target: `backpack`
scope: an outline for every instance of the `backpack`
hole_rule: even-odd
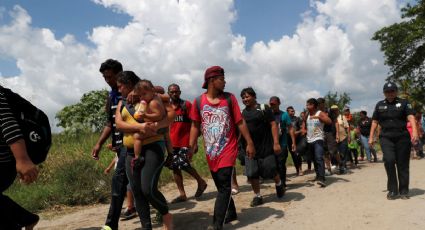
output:
[[[229,113],[233,120],[233,106],[231,98],[231,94],[227,92],[223,92],[226,102],[227,101],[229,108]],[[195,102],[196,100],[196,106],[199,114],[201,112],[200,109],[201,99],[202,95],[201,95],[197,97],[196,96]]]
[[[50,125],[49,120],[46,114],[42,111],[23,98],[19,95],[6,88],[0,86],[1,91],[3,92],[10,105],[13,114],[18,123],[22,133],[25,141],[27,153],[30,158],[34,164],[39,164],[45,161],[50,148],[52,143],[52,139]]]

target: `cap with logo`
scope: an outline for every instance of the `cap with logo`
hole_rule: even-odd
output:
[[[397,91],[398,89],[396,84],[392,82],[388,82],[384,84],[383,90],[384,92],[393,91]]]

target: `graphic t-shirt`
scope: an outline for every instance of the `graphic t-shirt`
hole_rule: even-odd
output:
[[[189,140],[191,124],[190,114],[192,105],[189,101],[184,101],[185,105],[185,109],[184,110],[180,104],[179,105],[175,110],[175,116],[176,114],[174,121],[170,126],[170,138],[172,143],[172,147],[175,148],[188,147],[189,145]]]
[[[310,114],[308,115],[306,123],[307,127],[307,141],[308,143],[312,143],[318,140],[324,140],[324,133],[323,129],[324,127],[324,123],[321,122],[318,117],[320,115],[321,111],[319,109],[314,115],[314,119]]]
[[[207,98],[206,93],[201,95],[199,112],[197,106],[193,106],[191,110],[191,117],[193,121],[201,122],[201,130],[204,140],[204,149],[210,170],[214,172],[221,168],[234,166],[237,155],[237,147],[236,124],[242,120],[242,117],[238,103],[234,95],[229,95],[232,102],[232,108],[230,108],[224,95],[221,94],[219,103],[215,104],[210,103]],[[192,104],[196,105],[196,98]]]
[[[360,120],[358,124],[360,131],[361,135],[368,137],[370,134],[370,132],[372,121],[371,119],[367,117],[366,119],[362,120]]]

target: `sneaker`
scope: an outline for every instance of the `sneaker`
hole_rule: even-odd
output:
[[[157,212],[156,211],[155,217],[154,217],[152,222],[155,224],[162,224],[163,222],[163,217],[161,213]]]
[[[285,192],[285,188],[283,183],[280,184],[282,185],[277,186],[277,185],[275,186],[276,190],[276,194],[278,198],[282,198],[284,196]]]
[[[400,193],[400,197],[403,201],[404,200],[410,199],[410,198],[407,193]]]
[[[333,173],[329,171],[325,171],[325,176],[331,176],[332,174]]]
[[[251,208],[252,207],[258,206],[263,204],[263,198],[261,197],[255,196],[250,204]]]
[[[112,228],[106,225],[102,227],[101,230],[112,230]]]
[[[126,220],[132,219],[133,218],[137,216],[137,212],[136,212],[135,208],[129,209],[130,208],[126,208],[122,214],[121,212],[121,218],[125,219]]]
[[[321,180],[317,180],[316,184],[317,182],[317,186],[318,185],[322,188],[326,187],[325,181]]]
[[[398,194],[395,192],[388,192],[387,195],[387,199],[390,200],[394,200],[398,198]]]

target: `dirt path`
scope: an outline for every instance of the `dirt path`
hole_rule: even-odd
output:
[[[401,200],[387,201],[386,196],[386,177],[384,168],[382,163],[370,164],[361,164],[359,169],[353,169],[351,174],[343,175],[336,175],[327,177],[328,186],[324,189],[319,188],[307,180],[314,178],[312,174],[301,177],[294,177],[293,167],[289,168],[288,190],[284,198],[280,200],[276,198],[273,183],[266,183],[262,185],[262,193],[265,202],[262,206],[251,208],[249,205],[253,195],[250,187],[243,176],[238,177],[241,192],[234,197],[238,212],[239,220],[227,225],[225,229],[341,229],[423,229],[425,225],[425,160],[411,160],[410,192],[411,198],[407,200]],[[192,198],[184,204],[170,205],[171,212],[174,216],[175,229],[205,229],[211,221],[215,195],[213,182],[208,180],[209,187],[199,202]],[[97,205],[93,207],[80,208],[76,212],[52,219],[42,219],[36,229],[99,229],[104,222],[109,205]],[[120,222],[120,229],[140,229],[140,223],[136,217],[135,219]],[[172,184],[162,189],[168,201],[174,198],[176,189]],[[187,194],[194,194],[197,185],[188,181],[186,187]]]

